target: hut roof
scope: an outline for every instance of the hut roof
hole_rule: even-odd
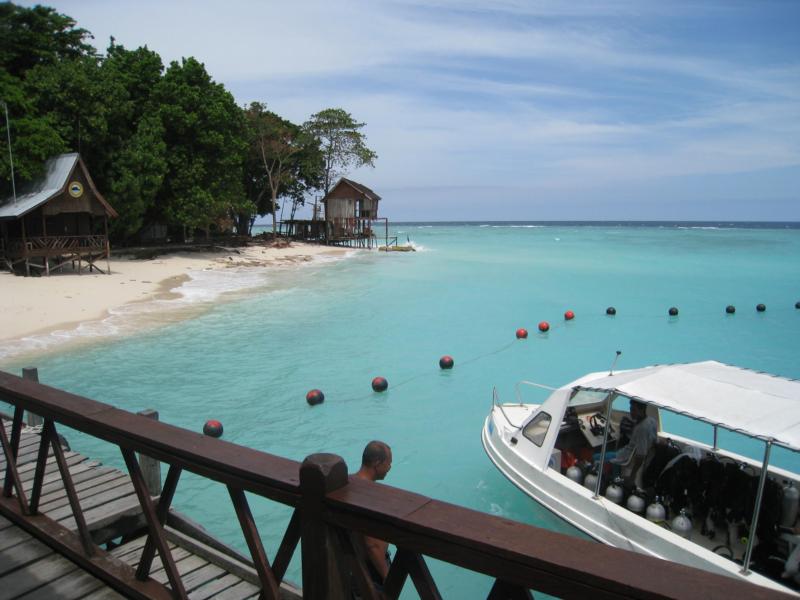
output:
[[[328,197],[338,188],[343,185],[349,186],[361,195],[377,201],[381,199],[374,191],[360,183],[342,177],[331,189],[322,200],[323,202],[327,201]]]
[[[96,197],[104,207],[109,216],[116,217],[117,213],[108,203],[97,190],[83,162],[78,153],[68,153],[51,158],[46,161],[43,175],[23,186],[17,195],[15,203],[12,195],[0,201],[0,219],[14,219],[19,218],[41,206],[56,196],[66,191],[66,187],[74,170],[79,167]]]

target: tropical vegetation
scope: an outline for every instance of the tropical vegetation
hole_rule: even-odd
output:
[[[257,216],[272,215],[273,230],[277,230],[277,215],[283,202],[290,202],[290,216],[314,193],[326,193],[337,178],[357,167],[374,164],[377,155],[367,147],[361,124],[342,108],[323,109],[300,126],[271,111],[263,101],[239,107],[232,94],[212,78],[201,62],[191,56],[165,66],[159,54],[145,47],[129,50],[112,39],[103,55],[89,43],[93,36],[68,16],[46,6],[22,7],[5,1],[0,4],[0,120],[4,139],[9,127],[16,188],[40,175],[46,159],[64,152],[79,152],[99,189],[120,215],[112,224],[112,236],[117,240],[136,240],[144,229],[154,224],[165,225],[178,237],[221,232],[249,233]],[[12,193],[11,162],[7,151],[0,152],[0,201]]]

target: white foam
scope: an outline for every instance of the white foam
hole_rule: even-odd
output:
[[[84,322],[71,329],[61,329],[8,341],[0,345],[0,361],[19,355],[50,350],[62,344],[83,340],[95,340],[103,338],[110,338],[139,331],[143,320],[156,324],[173,320],[178,313],[196,307],[200,309],[215,302],[224,294],[253,290],[269,284],[277,267],[243,267],[186,271],[189,279],[181,285],[170,290],[178,298],[166,299],[157,298],[130,303],[110,310],[107,318]],[[305,267],[334,262],[357,256],[360,251],[352,250],[340,255],[318,255],[306,262],[290,264],[291,268]]]

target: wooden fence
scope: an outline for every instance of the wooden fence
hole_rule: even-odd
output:
[[[349,598],[352,586],[363,599],[397,598],[409,578],[422,599],[436,599],[442,597],[425,561],[428,556],[494,578],[488,599],[531,598],[531,589],[566,598],[772,598],[781,594],[740,581],[496,517],[388,486],[350,477],[344,460],[333,454],[314,454],[300,463],[185,430],[0,371],[0,399],[15,406],[10,440],[1,426],[0,437],[7,464],[0,512],[127,596],[135,598],[183,598],[187,597],[165,538],[163,526],[182,471],[188,471],[226,485],[261,583],[263,598],[279,598],[278,586],[301,539],[302,582],[304,598],[315,600]],[[57,439],[56,424],[63,424],[120,447],[147,522],[148,536],[137,571],[122,568],[91,541]],[[53,448],[80,533],[75,535],[36,512],[49,444]],[[269,559],[262,543],[245,491],[295,508],[273,560]],[[25,410],[43,416],[44,424],[34,485],[27,499],[16,473],[14,459]],[[367,573],[362,535],[384,539],[397,548],[383,591],[374,588]],[[163,461],[169,468],[160,497],[151,497],[135,452]],[[170,586],[162,586],[147,576],[157,552],[167,572]]]

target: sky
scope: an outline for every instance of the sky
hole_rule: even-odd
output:
[[[57,0],[45,3],[74,18],[95,36],[94,45],[104,51],[110,36],[129,49],[146,44],[167,62],[194,55],[243,105],[256,100],[298,124],[323,108],[342,107],[363,123],[368,145],[379,154],[374,168],[362,168],[348,175],[382,195],[381,214],[394,220],[732,220],[800,221],[800,0],[643,1],[431,0],[243,1]]]

